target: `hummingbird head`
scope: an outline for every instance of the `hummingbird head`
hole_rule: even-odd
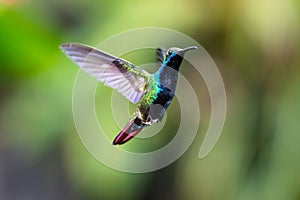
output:
[[[182,57],[183,57],[186,52],[190,50],[197,49],[199,48],[195,46],[189,46],[191,47],[187,47],[183,49],[175,47],[173,47],[169,49],[168,49],[167,53],[167,57],[172,55],[173,54],[178,55]]]
[[[164,61],[165,65],[166,65],[178,71],[183,59],[185,53],[190,50],[197,49],[199,49],[195,46],[191,46],[186,48],[180,49],[182,48],[173,47],[169,49],[168,50],[166,54],[165,60]]]

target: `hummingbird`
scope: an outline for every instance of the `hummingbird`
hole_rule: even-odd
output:
[[[84,44],[76,43],[65,43],[59,46],[64,53],[80,67],[84,71],[94,77],[105,85],[115,89],[131,102],[138,105],[133,113],[124,129],[116,136],[112,143],[114,145],[120,145],[125,143],[135,136],[144,128],[153,124],[161,121],[175,94],[178,77],[179,68],[182,63],[185,53],[198,47],[192,46],[183,49],[175,47],[169,48],[167,51],[160,47],[156,49],[156,59],[159,66],[160,66],[156,73],[152,74],[149,73],[145,70],[127,61],[100,50]]]

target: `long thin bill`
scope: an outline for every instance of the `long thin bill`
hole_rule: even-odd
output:
[[[199,48],[196,46],[191,46],[186,48],[185,48],[180,51],[181,53],[185,53],[190,50],[197,49]]]

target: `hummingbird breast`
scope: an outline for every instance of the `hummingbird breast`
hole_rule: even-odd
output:
[[[157,122],[161,121],[164,115],[166,110],[171,102],[174,96],[174,91],[164,86],[160,85],[155,97],[152,102],[148,104],[142,101],[138,109],[140,121],[142,124],[147,126]]]
[[[154,100],[153,105],[158,105],[162,106],[165,110],[167,109],[174,96],[174,91],[162,85],[160,86],[160,90],[158,94],[157,93],[157,98]]]

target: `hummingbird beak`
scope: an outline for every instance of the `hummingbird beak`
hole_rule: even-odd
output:
[[[197,49],[199,48],[196,46],[191,46],[180,50],[179,53],[183,55],[188,51],[190,50]]]

